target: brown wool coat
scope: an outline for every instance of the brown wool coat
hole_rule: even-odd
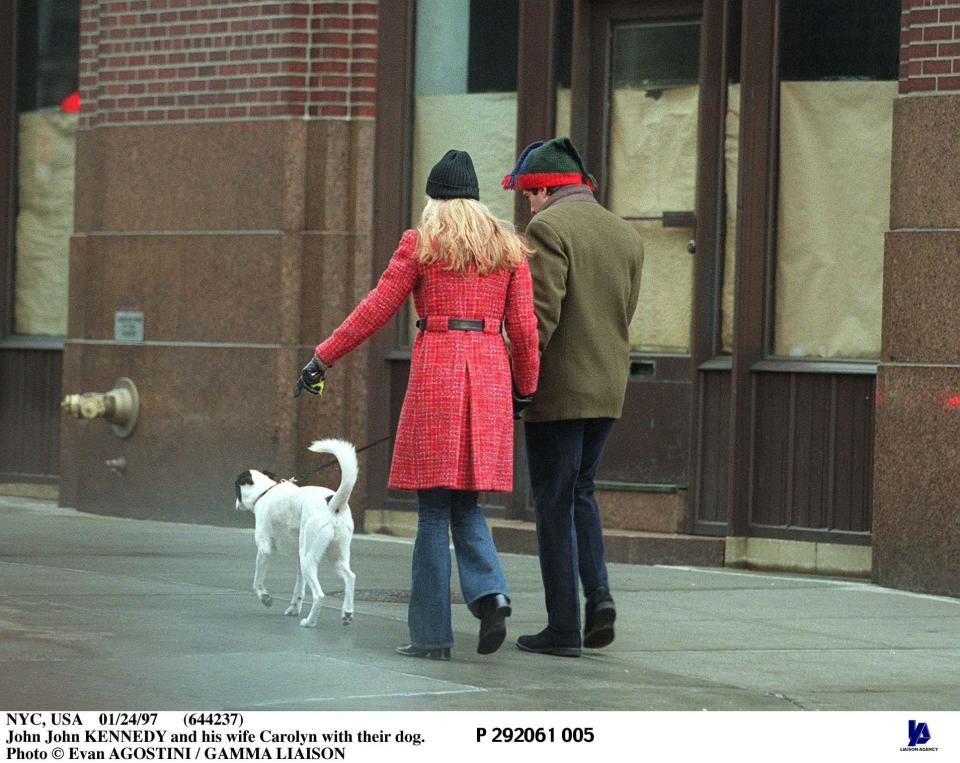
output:
[[[523,413],[524,420],[535,422],[601,417],[620,418],[628,376],[629,354],[628,327],[637,305],[643,261],[643,243],[635,228],[597,203],[585,186],[569,186],[559,189],[529,223],[525,234],[536,251],[530,261],[541,354],[540,376],[533,402]]]

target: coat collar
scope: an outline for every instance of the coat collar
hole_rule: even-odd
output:
[[[587,202],[598,203],[591,190],[585,185],[579,184],[577,185],[568,185],[560,187],[557,191],[546,200],[539,211],[546,209],[555,204],[565,202]]]

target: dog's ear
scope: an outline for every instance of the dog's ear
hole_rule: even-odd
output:
[[[237,500],[241,501],[241,486],[246,485],[253,485],[253,479],[250,471],[248,470],[240,474],[235,481],[235,489]]]

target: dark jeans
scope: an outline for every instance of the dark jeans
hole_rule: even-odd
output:
[[[594,496],[594,479],[605,444],[615,420],[604,418],[525,423],[526,446],[535,507],[540,563],[544,588],[549,630],[559,635],[575,636],[579,644],[580,614],[578,574],[586,596],[601,586],[608,587],[608,582],[599,512]]]

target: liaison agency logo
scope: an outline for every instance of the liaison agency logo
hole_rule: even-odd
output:
[[[927,746],[931,740],[932,736],[928,723],[911,719],[908,723],[908,745],[900,748],[900,751],[936,751],[940,748],[937,746]]]

